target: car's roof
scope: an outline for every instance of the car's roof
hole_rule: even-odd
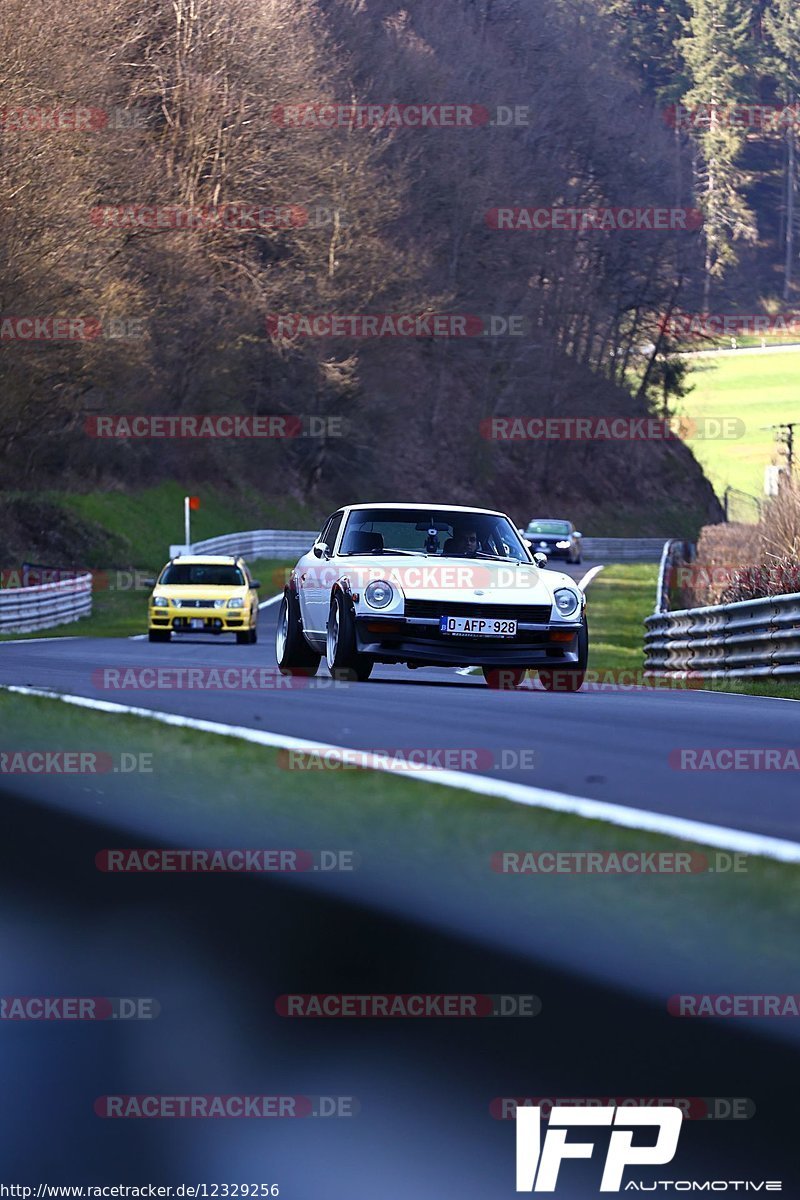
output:
[[[572,524],[569,519],[561,517],[533,517],[529,519],[529,524],[537,522],[552,521],[567,524]]]
[[[375,508],[384,509],[407,509],[425,512],[433,509],[467,513],[480,513],[489,515],[504,516],[507,515],[500,510],[495,510],[471,506],[461,506],[448,503],[438,503],[434,502],[428,503],[408,503],[393,501],[376,501],[369,503],[361,503],[342,507],[350,511],[356,511]]]
[[[187,555],[180,555],[175,557],[172,561],[190,565],[229,565],[238,563],[241,560],[235,556]]]

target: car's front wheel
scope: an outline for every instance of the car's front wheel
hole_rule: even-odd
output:
[[[550,692],[573,693],[579,691],[583,685],[588,663],[588,627],[585,619],[578,636],[578,663],[555,668],[539,669],[538,676],[544,689]]]
[[[481,669],[488,687],[494,690],[516,690],[521,686],[525,679],[527,673],[525,668],[501,667],[491,667],[485,666]]]
[[[236,640],[238,644],[246,644],[251,645],[257,642],[257,628],[254,628],[243,631],[236,631]]]
[[[170,642],[171,638],[171,632],[169,629],[163,630],[154,630],[150,629],[148,633],[149,642],[154,643],[159,643]]]
[[[342,593],[338,590],[333,597],[330,608],[327,627],[326,658],[328,668],[333,678],[355,681],[366,681],[370,676],[374,664],[373,660],[357,651],[355,627],[353,619]]]
[[[314,676],[317,672],[321,658],[320,654],[312,649],[305,640],[300,623],[299,605],[295,596],[288,589],[284,594],[280,607],[276,635],[275,651],[279,670],[283,675],[294,676]]]

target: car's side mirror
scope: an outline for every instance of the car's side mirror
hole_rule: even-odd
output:
[[[317,558],[328,557],[328,548],[326,543],[322,542],[315,542],[313,548],[313,552]]]
[[[260,589],[262,585],[260,581],[256,580],[251,580],[251,587],[256,590]]]
[[[145,588],[155,588],[156,584],[156,578],[147,578],[142,581],[142,586]]]
[[[535,564],[540,568],[547,567],[548,559],[547,555],[541,552],[536,552],[533,556]]]
[[[582,538],[582,533],[577,531],[573,531],[573,536],[577,538]]]

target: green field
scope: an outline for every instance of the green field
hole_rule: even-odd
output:
[[[738,417],[745,423],[744,437],[734,440],[716,440],[686,439],[721,499],[727,485],[760,497],[763,492],[764,468],[773,461],[776,450],[773,431],[761,427],[779,422],[800,420],[800,353],[787,350],[783,353],[722,355],[718,358],[698,358],[693,364],[689,380],[695,387],[680,404],[679,411],[692,419]]]

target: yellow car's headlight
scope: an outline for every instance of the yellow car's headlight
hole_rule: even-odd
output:
[[[169,603],[168,599],[166,597],[159,595],[155,595],[152,599],[152,603],[153,607],[168,607]]]
[[[243,599],[239,598],[232,598],[227,603],[227,607],[233,609],[240,609],[244,607],[244,603]]]

